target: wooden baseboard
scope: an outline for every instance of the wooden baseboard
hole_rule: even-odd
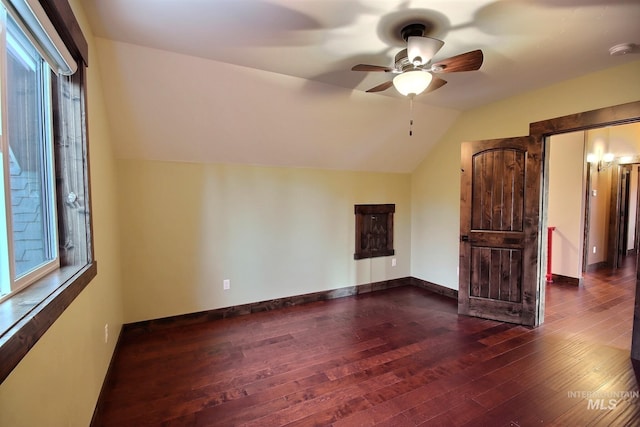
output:
[[[274,310],[307,303],[351,296],[388,289],[401,286],[412,286],[412,281],[410,277],[395,279],[341,288],[271,300],[211,310],[131,323],[122,326],[127,333],[136,332],[142,333],[165,329],[170,327],[183,326],[228,318],[254,313]]]
[[[609,265],[607,261],[601,261],[603,262],[594,263],[586,266],[586,272],[593,272],[602,268],[608,267]]]
[[[582,285],[583,280],[582,276],[581,278],[576,278],[565,276],[562,275],[552,274],[552,282],[550,283],[562,284],[566,284],[578,286]]]
[[[116,356],[118,354],[121,340],[123,334],[124,326],[118,335],[114,350],[111,356],[110,362],[105,375],[103,381],[98,398],[91,421],[90,426],[92,427],[98,425],[96,420],[100,420],[100,414],[105,401],[104,396],[106,395],[106,391],[111,385],[107,382],[113,377],[111,374],[114,368],[113,367]]]
[[[422,288],[430,291],[434,293],[448,297],[454,299],[458,300],[458,290],[452,289],[413,277],[411,277],[411,285]]]

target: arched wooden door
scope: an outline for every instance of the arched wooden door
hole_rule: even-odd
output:
[[[539,324],[538,296],[539,276],[539,224],[542,153],[542,145],[531,137],[512,138],[462,143],[462,147],[459,291],[459,313],[472,316],[533,326]]]

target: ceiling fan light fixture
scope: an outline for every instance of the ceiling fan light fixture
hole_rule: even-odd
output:
[[[444,42],[440,40],[428,37],[414,36],[410,36],[407,40],[407,56],[410,62],[416,66],[428,63],[443,46]]]
[[[411,70],[398,75],[393,79],[393,85],[398,92],[405,96],[418,95],[427,89],[432,79],[432,75],[426,71],[416,70]]]

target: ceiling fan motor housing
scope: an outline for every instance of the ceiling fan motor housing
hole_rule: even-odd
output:
[[[396,70],[401,71],[406,71],[414,68],[413,64],[409,61],[408,56],[407,49],[403,49],[395,55],[395,59],[394,63]]]
[[[401,31],[401,36],[404,41],[407,42],[409,37],[417,36],[418,37],[423,37],[426,28],[424,24],[418,23],[413,23],[415,24],[410,24],[404,27]]]
[[[425,25],[421,23],[414,23],[404,26],[401,32],[402,37],[407,44],[407,48],[400,51],[395,57],[395,67],[398,72],[402,72],[426,65],[443,46],[444,42],[437,39],[425,36]]]

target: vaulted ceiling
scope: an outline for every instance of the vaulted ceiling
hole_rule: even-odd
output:
[[[640,2],[636,0],[523,0],[496,1],[480,0],[399,0],[138,0],[82,0],[95,35],[102,39],[100,59],[103,74],[121,73],[121,78],[107,77],[111,85],[122,85],[133,72],[124,59],[140,56],[141,49],[124,58],[119,51],[146,48],[187,56],[202,62],[212,84],[233,85],[236,91],[228,97],[250,103],[255,91],[229,76],[246,73],[235,66],[290,78],[309,102],[337,104],[330,97],[350,98],[350,109],[370,109],[370,120],[347,113],[343,127],[354,126],[348,134],[351,141],[362,139],[362,147],[355,142],[348,151],[360,152],[368,139],[387,147],[370,154],[378,160],[360,166],[351,161],[306,161],[301,153],[272,141],[279,158],[294,153],[289,161],[277,161],[264,152],[264,162],[231,148],[213,153],[223,161],[339,168],[405,171],[415,167],[415,157],[423,155],[454,120],[457,113],[526,91],[640,59]],[[416,97],[420,119],[415,123],[432,134],[421,142],[422,149],[398,150],[396,131],[406,135],[407,122],[385,135],[384,117],[409,115],[408,102],[392,88],[380,93],[363,93],[368,89],[392,78],[391,73],[350,71],[353,65],[361,63],[390,66],[395,55],[405,45],[399,34],[403,25],[414,22],[425,23],[428,35],[446,42],[433,60],[438,60],[476,49],[484,51],[484,63],[479,71],[441,74],[448,84],[433,92]],[[609,48],[622,43],[631,43],[631,53],[619,56],[610,55]],[[314,153],[308,145],[309,157],[331,157],[338,154],[331,151]],[[236,128],[250,125],[253,113],[248,112]],[[391,166],[382,166],[393,156],[404,157]],[[140,155],[121,146],[124,157]],[[277,90],[266,94],[277,104]],[[354,129],[360,126],[373,128],[361,134]],[[305,138],[321,131],[311,126]],[[317,111],[309,108],[316,117],[323,116],[325,110]],[[167,152],[155,156],[161,158],[179,154]],[[118,96],[127,96],[129,87],[118,92]],[[220,64],[214,69],[205,64]],[[379,105],[387,105],[392,114]],[[242,150],[255,149],[249,145]]]

